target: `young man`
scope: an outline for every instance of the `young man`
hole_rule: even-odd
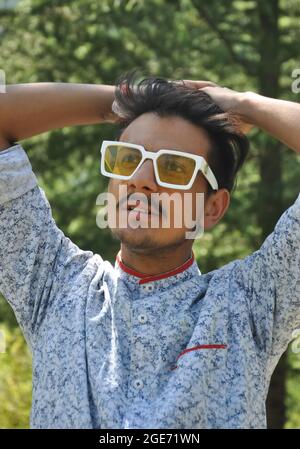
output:
[[[56,226],[43,191],[39,188],[26,154],[19,141],[48,130],[65,126],[113,121],[121,123],[120,144],[104,144],[103,152],[105,174],[110,177],[109,190],[117,199],[117,211],[122,211],[130,194],[137,194],[140,200],[134,212],[141,222],[148,223],[152,214],[161,218],[165,211],[160,207],[150,211],[144,200],[155,193],[192,193],[194,214],[197,192],[205,195],[203,217],[205,230],[212,229],[226,212],[237,171],[244,161],[248,150],[248,141],[229,117],[232,113],[246,123],[260,127],[300,154],[300,104],[264,97],[250,92],[240,93],[205,82],[186,81],[185,85],[149,78],[139,84],[125,77],[117,87],[47,83],[8,86],[0,101],[0,291],[11,305],[33,354],[33,392],[31,428],[262,428],[266,426],[265,401],[272,372],[292,337],[292,331],[300,325],[300,293],[299,284],[300,262],[300,195],[279,220],[274,231],[256,252],[242,260],[237,260],[206,274],[201,274],[192,253],[192,240],[186,238],[186,228],[172,226],[173,209],[170,229],[145,227],[136,229],[115,227],[112,232],[121,240],[121,248],[114,266],[93,252],[79,250]],[[126,196],[120,196],[119,186],[127,187]]]

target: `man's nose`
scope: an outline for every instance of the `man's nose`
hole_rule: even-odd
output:
[[[155,176],[153,164],[152,160],[148,160],[144,161],[140,168],[137,171],[128,181],[128,187],[132,187],[137,190],[141,190],[145,189],[148,190],[157,191],[158,187]]]

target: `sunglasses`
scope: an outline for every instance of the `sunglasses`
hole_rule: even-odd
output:
[[[161,149],[156,152],[147,151],[142,145],[116,141],[105,141],[101,145],[101,173],[105,176],[116,179],[125,180],[129,180],[137,171],[146,159],[152,159],[153,161],[155,175],[157,184],[163,187],[178,189],[190,189],[199,170],[203,173],[209,183],[214,190],[218,190],[218,183],[212,171],[206,161],[202,156],[197,155],[175,150]]]

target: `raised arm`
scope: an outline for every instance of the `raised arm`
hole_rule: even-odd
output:
[[[190,87],[200,89],[207,93],[224,111],[232,112],[242,120],[241,125],[241,129],[246,131],[253,126],[260,128],[273,136],[295,151],[300,154],[300,104],[295,102],[272,98],[263,96],[253,92],[239,92],[223,87],[221,87],[210,81],[201,81],[185,80],[184,83]]]
[[[237,111],[245,120],[262,129],[276,138],[295,151],[300,155],[300,104],[294,102],[266,97],[252,92],[246,92],[240,102]]]
[[[293,205],[284,212],[278,221],[273,232],[266,238],[259,250],[245,258],[234,262],[231,280],[237,283],[236,289],[246,288],[249,293],[249,300],[248,304],[253,333],[260,354],[266,354],[266,373],[270,376],[281,355],[287,347],[288,343],[292,340],[293,331],[299,328],[300,324],[300,193]],[[240,117],[242,123],[258,127],[270,134],[300,154],[300,104],[288,101],[270,98],[251,92],[238,92],[203,81],[192,81],[185,81],[194,87],[203,89],[225,111],[229,111]]]
[[[64,285],[71,285],[75,277],[79,277],[90,260],[96,260],[96,265],[102,263],[101,257],[89,251],[83,251],[70,241],[57,226],[52,216],[51,208],[43,191],[39,186],[25,151],[18,141],[53,129],[67,126],[116,121],[111,109],[114,96],[114,86],[53,83],[7,85],[7,93],[0,94],[0,149],[5,151],[0,151],[0,292],[10,304],[29,344],[33,347],[38,330],[47,317],[49,308],[53,308]]]
[[[0,150],[4,150],[15,142],[37,135],[50,130],[69,126],[94,124],[104,122],[114,122],[116,118],[111,108],[114,97],[114,86],[107,85],[79,84],[52,82],[54,83],[39,83],[8,85],[5,93],[0,93]]]

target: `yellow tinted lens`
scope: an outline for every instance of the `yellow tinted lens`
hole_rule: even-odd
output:
[[[194,172],[196,163],[193,159],[186,157],[182,156],[178,156],[171,154],[164,154],[158,157],[157,162],[158,171],[160,180],[170,184],[187,185],[190,181]]]
[[[130,176],[134,171],[138,165],[142,158],[141,151],[137,149],[124,146],[116,145],[109,145],[105,151],[104,159],[105,165],[105,169],[107,172],[124,176]]]

